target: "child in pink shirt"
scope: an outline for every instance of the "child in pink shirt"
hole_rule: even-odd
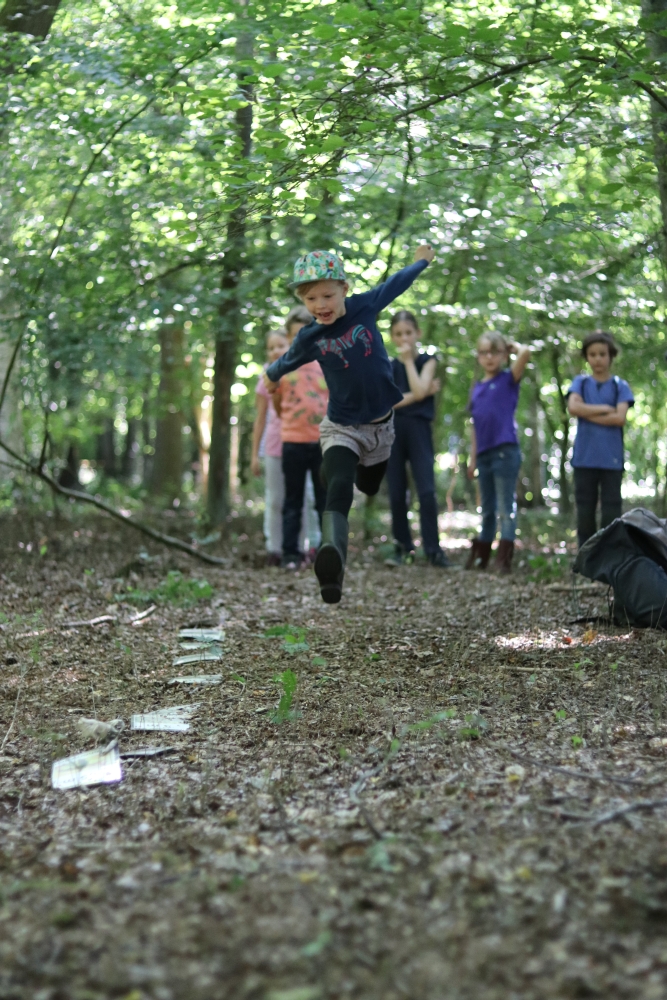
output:
[[[282,468],[285,484],[285,498],[283,508],[283,553],[281,565],[285,568],[296,569],[302,564],[304,555],[299,548],[299,536],[301,531],[303,499],[307,473],[311,473],[316,506],[320,521],[326,503],[326,492],[320,474],[322,455],[319,442],[320,424],[326,413],[328,402],[328,392],[321,368],[317,361],[313,361],[284,376],[273,395],[273,401],[281,421],[282,453]],[[288,324],[288,336],[291,341],[303,324],[299,322]]]
[[[257,411],[253,429],[253,436],[251,462],[251,471],[256,477],[261,474],[260,458],[263,452],[265,467],[265,498],[264,531],[268,556],[267,561],[269,565],[280,565],[282,542],[282,507],[284,499],[284,485],[282,473],[282,444],[280,420],[261,377],[256,387],[256,405]],[[269,364],[284,354],[290,345],[284,330],[274,330],[267,336],[267,359]]]
[[[282,468],[282,448],[281,423],[269,394],[261,377],[256,387],[256,417],[254,422],[251,461],[251,470],[254,476],[260,476],[262,471],[261,459],[264,460],[265,494],[265,505],[263,529],[266,542],[267,564],[271,566],[280,566],[282,555],[282,523],[285,486]],[[320,539],[319,518],[315,509],[315,499],[311,476],[308,472],[302,506],[302,529],[298,548],[303,551],[310,546],[311,550],[318,547]],[[269,365],[287,350],[290,339],[283,328],[270,332],[267,338],[267,360]],[[303,307],[295,307],[288,316],[285,324],[293,336],[311,317]]]

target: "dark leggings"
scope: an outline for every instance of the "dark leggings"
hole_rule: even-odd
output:
[[[597,531],[596,522],[596,511],[599,492],[601,510],[600,527],[605,527],[622,514],[622,501],[621,492],[622,470],[614,470],[594,468],[574,468],[575,497],[577,510],[577,527],[579,547]]]
[[[353,494],[353,487],[355,483],[360,491],[371,496],[377,494],[389,462],[385,461],[369,466],[359,465],[359,459],[355,452],[345,446],[333,446],[323,453],[322,472],[327,491],[326,498],[326,510],[339,512],[347,518],[352,504]]]

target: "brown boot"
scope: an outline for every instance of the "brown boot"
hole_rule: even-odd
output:
[[[514,550],[514,542],[509,540],[500,539],[496,555],[496,559],[495,568],[500,575],[507,575],[511,573],[511,567]]]
[[[477,539],[473,540],[471,549],[465,565],[465,569],[479,569],[483,570],[487,567],[491,553],[491,543],[486,542]]]

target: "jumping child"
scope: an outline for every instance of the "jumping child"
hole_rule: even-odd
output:
[[[319,357],[330,394],[328,411],[320,426],[324,476],[327,484],[326,505],[322,521],[322,543],[315,561],[315,569],[324,602],[337,604],[341,598],[348,539],[348,516],[352,501],[354,484],[367,495],[377,494],[386,469],[394,436],[393,408],[404,397],[392,380],[391,365],[376,322],[377,314],[408,288],[434,257],[433,248],[423,244],[415,251],[415,263],[403,269],[372,291],[347,297],[348,285],[342,261],[335,254],[325,251],[314,251],[299,258],[295,264],[292,286],[315,320],[299,331],[288,352],[269,367],[264,377],[268,392],[274,392],[282,376]]]
[[[576,376],[568,392],[568,412],[578,419],[572,462],[574,475],[578,541],[580,546],[596,532],[596,511],[599,493],[601,510],[601,527],[605,527],[622,514],[621,486],[624,460],[623,431],[629,407],[634,406],[634,398],[627,381],[611,375],[611,366],[618,353],[618,349],[611,335],[598,330],[585,338],[582,347],[582,354],[593,374]]]
[[[497,515],[500,520],[501,535],[496,557],[496,567],[502,575],[510,573],[516,532],[516,485],[522,458],[519,446],[515,416],[519,394],[519,384],[531,354],[529,348],[507,340],[498,333],[492,332],[480,337],[477,347],[477,357],[485,375],[473,386],[469,406],[473,423],[468,477],[472,479],[478,468],[482,510],[482,525],[479,537],[473,541],[466,568],[487,568],[496,531]],[[506,368],[510,353],[516,355],[511,367]]]
[[[415,552],[408,519],[407,493],[408,489],[407,466],[409,461],[419,499],[422,542],[428,560],[433,566],[447,567],[449,562],[439,543],[437,502],[434,471],[435,458],[432,439],[432,425],[435,415],[434,395],[440,388],[440,381],[435,378],[436,358],[418,351],[417,344],[421,334],[414,314],[402,309],[391,318],[390,334],[399,355],[391,361],[394,382],[403,393],[403,398],[395,407],[395,436],[387,472],[395,550],[394,558],[386,561],[398,566]]]

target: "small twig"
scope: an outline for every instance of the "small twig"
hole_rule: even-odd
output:
[[[42,636],[43,635],[57,631],[57,628],[53,627],[39,630],[35,630],[27,633],[22,633],[18,634],[13,638],[18,639],[22,639]]]
[[[290,829],[289,828],[289,821],[281,798],[277,792],[272,788],[271,794],[277,806],[282,828],[288,842],[291,843],[295,843],[295,838]]]
[[[629,778],[608,775],[598,775],[577,771],[536,759],[521,753],[503,744],[501,748],[507,751],[515,758],[536,766],[554,771],[568,777],[600,784],[613,783],[643,787],[647,786],[648,782]],[[667,777],[651,784],[667,782]]]
[[[20,676],[20,680],[11,721],[0,747],[0,754],[3,751],[7,741],[13,729],[16,720],[17,712],[24,681],[26,670],[24,666]]]
[[[555,818],[582,822],[589,822],[592,817],[582,814],[572,813],[561,809],[557,806],[548,807],[542,806],[536,806],[536,811],[548,814]]]
[[[133,617],[130,622],[131,625],[136,625],[138,624],[152,614],[158,607],[154,604],[147,609]]]
[[[384,840],[384,834],[380,832],[378,828],[376,827],[364,805],[358,798],[355,803],[362,817],[366,823],[374,837],[379,841]],[[356,801],[353,798],[352,801]]]
[[[538,672],[549,673],[566,672],[571,673],[575,669],[572,667],[563,667],[559,668],[555,667],[526,667],[510,664],[499,664],[498,667],[519,672],[535,673]]]
[[[600,815],[593,822],[594,827],[596,828],[603,824],[625,817],[629,813],[641,811],[651,811],[655,809],[667,807],[667,799],[659,800],[640,800],[630,804]]]
[[[64,623],[62,627],[65,628],[70,628],[88,626],[95,626],[103,623],[116,621],[118,616],[104,615],[89,620],[73,621]]]

